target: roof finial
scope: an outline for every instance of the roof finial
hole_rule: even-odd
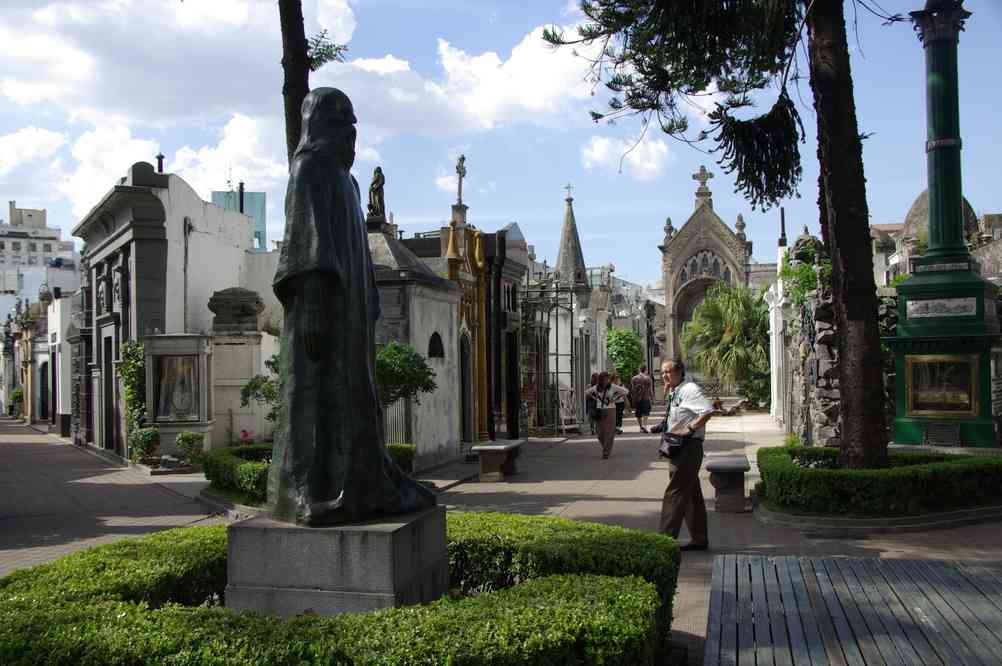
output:
[[[573,186],[569,183],[563,188],[567,190],[567,198],[568,202],[573,200],[572,193]]]
[[[708,205],[712,210],[712,194],[707,185],[707,181],[713,178],[714,174],[706,169],[705,165],[701,165],[699,171],[691,177],[700,183],[696,193],[696,207],[703,205]]]

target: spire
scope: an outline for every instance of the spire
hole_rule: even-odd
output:
[[[736,226],[737,236],[742,240],[746,240],[746,236],[745,231],[746,225],[743,218],[743,215],[739,213],[737,217]]]
[[[665,235],[664,240],[664,244],[668,245],[667,244],[675,234],[675,229],[672,222],[671,217],[666,217],[666,223],[664,227],[664,231]]]
[[[780,235],[778,243],[779,247],[787,247],[787,241],[785,225],[785,208],[781,207],[780,210],[780,218],[781,226]]]
[[[573,198],[570,194],[571,185],[567,185],[568,194],[565,200],[566,206],[557,261],[554,269],[559,273],[559,281],[572,286],[587,286],[587,274],[572,204]]]

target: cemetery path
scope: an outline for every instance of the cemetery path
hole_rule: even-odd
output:
[[[846,556],[910,559],[997,561],[1002,539],[997,523],[920,533],[872,535],[866,538],[820,538],[798,531],[762,525],[750,514],[725,514],[713,512],[713,493],[704,464],[716,456],[746,453],[753,469],[746,476],[746,491],[750,491],[759,480],[755,451],[764,446],[781,446],[784,435],[767,413],[713,418],[707,426],[706,453],[701,479],[709,513],[710,552],[685,552],[674,605],[673,640],[688,647],[689,664],[700,664],[707,621],[712,558],[717,553],[744,553],[760,555]],[[668,477],[668,463],[657,459],[658,436],[641,433],[627,415],[624,435],[617,436],[612,458],[602,461],[596,437],[582,436],[560,442],[529,440],[523,448],[518,475],[503,483],[463,483],[443,493],[441,501],[454,509],[552,515],[650,530],[657,529],[661,501]],[[689,539],[683,527],[682,541]]]
[[[53,436],[41,433],[9,419],[0,419],[0,575],[51,560],[80,549],[173,527],[214,522],[220,519],[208,515],[210,510],[193,498],[205,483],[202,475],[193,475],[153,478],[131,467],[117,466]]]

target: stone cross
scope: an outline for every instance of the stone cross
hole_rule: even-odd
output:
[[[465,155],[461,154],[458,159],[456,167],[456,171],[458,179],[458,194],[457,203],[461,205],[462,203],[462,190],[463,180],[467,173],[465,166]]]
[[[699,190],[702,191],[708,188],[706,184],[708,180],[713,178],[714,174],[706,169],[705,165],[701,165],[700,170],[695,174],[693,174],[692,178],[700,183]]]
[[[573,186],[569,183],[563,188],[567,190],[567,198],[568,200],[572,199],[572,192]]]

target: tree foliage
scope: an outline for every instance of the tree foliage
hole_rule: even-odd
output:
[[[135,340],[129,340],[122,345],[121,352],[121,362],[118,369],[120,379],[122,384],[126,410],[126,432],[127,436],[142,425],[146,417],[146,372],[144,347],[141,341]]]
[[[645,127],[653,119],[665,133],[688,142],[701,141],[711,135],[720,154],[718,162],[727,173],[736,172],[737,189],[756,207],[767,208],[796,193],[802,173],[799,145],[805,138],[799,115],[786,90],[787,74],[797,43],[802,13],[794,0],[720,0],[716,2],[665,2],[661,0],[582,0],[581,9],[587,19],[578,29],[576,39],[553,27],[544,31],[544,39],[555,46],[574,45],[591,46],[598,50],[591,69],[595,84],[602,81],[612,94],[605,112],[592,112],[593,120],[614,120],[625,115],[641,115]],[[689,133],[688,112],[705,105],[705,98],[717,93],[709,129],[693,136]],[[780,90],[770,110],[750,118],[737,118],[735,111],[753,106],[753,96],[771,85]]]
[[[330,40],[328,36],[328,31],[325,29],[318,34],[310,38],[309,37],[307,50],[310,71],[314,72],[320,69],[324,65],[330,62],[344,62],[348,47],[345,45],[339,45]]]
[[[376,381],[378,398],[384,407],[392,404],[400,399],[412,398],[419,404],[419,394],[436,391],[435,372],[427,363],[424,357],[409,345],[393,341],[379,348],[376,357]]]
[[[683,346],[687,353],[694,352],[691,357],[694,366],[706,374],[731,383],[739,384],[751,381],[769,373],[768,343],[769,339],[768,307],[762,294],[745,287],[732,287],[719,283],[709,291],[704,301],[695,308],[692,319],[685,327],[682,337]]]
[[[644,354],[640,338],[632,329],[614,329],[608,330],[607,345],[607,353],[610,360],[615,367],[623,381],[627,382],[638,373],[640,367],[644,361]]]
[[[265,361],[265,365],[270,374],[266,375],[254,375],[241,389],[241,405],[246,407],[252,401],[269,406],[269,411],[265,418],[269,421],[275,423],[278,418],[278,405],[281,395],[281,387],[278,374],[280,359],[279,354],[275,354]]]

